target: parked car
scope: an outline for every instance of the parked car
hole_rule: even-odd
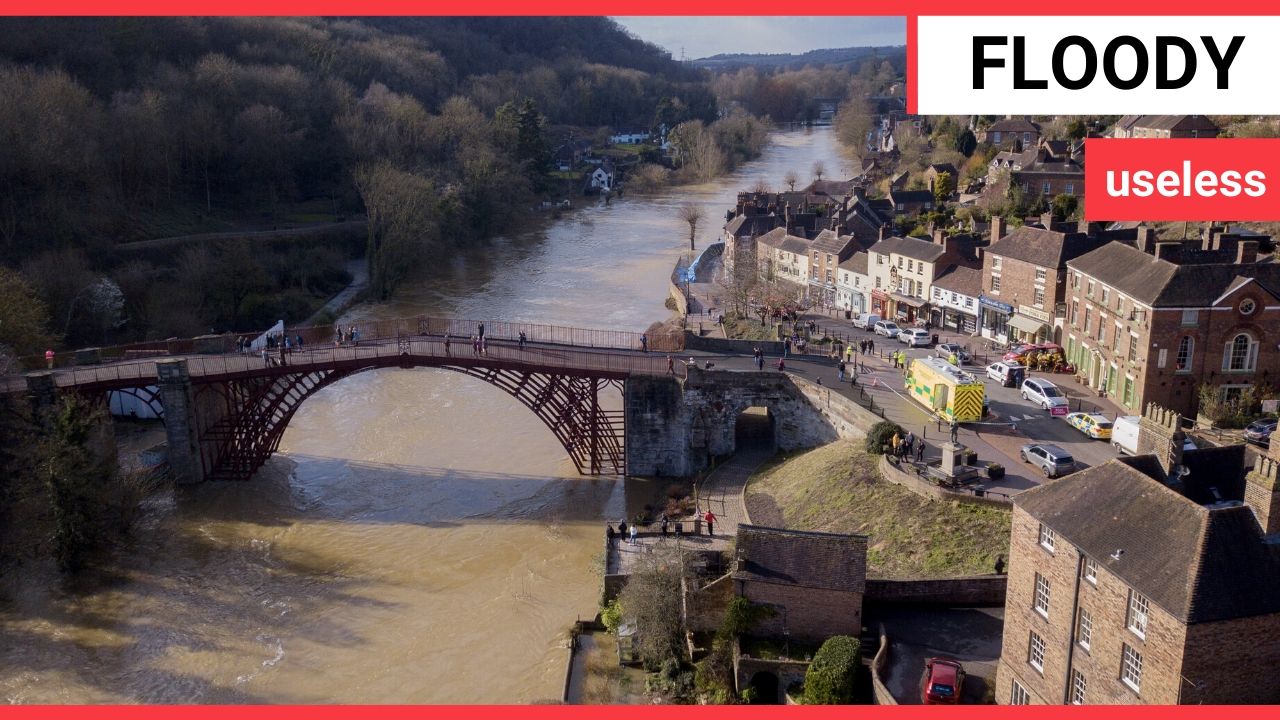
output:
[[[1015,363],[1000,361],[987,366],[986,373],[988,377],[1001,383],[1002,386],[1009,387],[1016,386],[1010,381],[1016,378],[1025,378],[1026,368]]]
[[[1093,439],[1110,439],[1112,432],[1112,423],[1106,416],[1096,413],[1074,412],[1066,416],[1067,423]]]
[[[958,704],[961,700],[966,673],[962,665],[957,661],[935,657],[926,660],[924,673],[922,678],[921,699],[923,704]]]
[[[1065,450],[1055,445],[1035,444],[1027,444],[1020,449],[1020,456],[1023,461],[1035,465],[1048,478],[1056,478],[1076,470],[1076,464],[1072,456]]]
[[[1018,345],[1012,346],[1001,358],[1005,360],[1026,363],[1029,357],[1042,353],[1052,353],[1063,354],[1063,347],[1054,343],[1039,343],[1041,344]]]
[[[1140,416],[1120,416],[1113,421],[1110,440],[1113,447],[1121,454],[1136,455]],[[1184,438],[1183,452],[1198,450],[1197,446],[1190,437]]]
[[[960,345],[955,343],[942,343],[935,347],[935,355],[949,360],[953,354],[958,360],[960,365],[968,364],[971,360],[969,353]]]
[[[1247,426],[1244,430],[1244,436],[1247,441],[1258,444],[1264,445],[1268,443],[1272,434],[1277,428],[1278,421],[1277,418],[1263,418],[1255,421]]]
[[[913,328],[909,329],[901,329],[897,336],[897,339],[910,347],[927,347],[931,342],[931,337],[930,333],[921,328]]]
[[[880,315],[863,313],[858,315],[853,318],[852,323],[855,328],[866,330],[872,330],[876,324],[881,320]]]
[[[875,323],[873,327],[875,333],[881,335],[891,338],[897,337],[901,330],[894,322],[882,320]]]
[[[1035,404],[1055,415],[1067,415],[1069,406],[1069,400],[1065,395],[1056,385],[1049,381],[1041,378],[1028,378],[1022,383],[1021,390],[1022,398]]]

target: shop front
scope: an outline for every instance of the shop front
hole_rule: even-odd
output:
[[[1049,317],[1047,313],[1043,313],[1043,319],[1034,315],[1038,312],[1031,308],[1020,308],[1008,320],[1012,339],[1020,342],[1035,343],[1047,342],[1050,336]]]
[[[1007,304],[983,294],[979,298],[979,307],[981,314],[981,333],[983,337],[1003,343],[1010,339],[1010,319],[1013,314],[1013,307]]]
[[[977,333],[977,315],[966,313],[959,309],[947,307],[934,309],[932,314],[935,318],[934,322],[937,323],[940,317],[942,327],[964,334],[973,335]]]
[[[888,317],[889,295],[881,290],[877,289],[872,291],[871,296],[872,303],[870,312],[883,318]]]
[[[928,303],[923,299],[909,296],[893,292],[890,296],[894,320],[900,324],[913,324],[918,320],[923,320],[928,317],[927,307]]]

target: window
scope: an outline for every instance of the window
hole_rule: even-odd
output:
[[[875,288],[879,289],[882,285],[882,279],[880,276],[876,276],[875,281]]]
[[[1077,326],[1079,305],[1078,301],[1073,300],[1071,303],[1070,318],[1070,322],[1073,327]]]
[[[1136,362],[1138,358],[1138,346],[1139,340],[1137,334],[1130,334],[1128,358],[1130,362]]]
[[[1124,305],[1125,299],[1123,295],[1117,295],[1116,303],[1115,307],[1118,315],[1123,315],[1122,311]]]
[[[1083,330],[1086,334],[1090,332],[1091,318],[1091,310],[1087,305],[1084,314]]]
[[[1050,587],[1049,580],[1037,572],[1035,575],[1035,587],[1033,603],[1033,608],[1044,617],[1048,618],[1050,595]]]
[[[1042,194],[1047,195],[1051,194],[1051,183],[1045,181],[1042,185]]]
[[[1123,644],[1122,655],[1121,680],[1136,693],[1140,691],[1142,664],[1142,657],[1139,652],[1127,644]]]
[[[1078,289],[1080,288],[1081,280],[1081,274],[1077,272],[1072,275],[1073,284],[1073,288]]]
[[[1124,382],[1123,393],[1123,403],[1128,407],[1133,407],[1134,403],[1134,377],[1126,375]]]
[[[1105,306],[1109,301],[1109,296],[1110,292],[1108,288],[1104,287],[1101,290],[1101,304]]]
[[[1026,705],[1030,704],[1029,692],[1017,681],[1013,680],[1011,686],[1010,705]]]
[[[1039,528],[1039,544],[1050,552],[1054,552],[1056,539],[1056,534],[1053,530],[1042,523]]]
[[[1094,281],[1090,280],[1087,285],[1087,291],[1086,293],[1087,297],[1092,298],[1094,295],[1095,285]]]
[[[1045,648],[1045,644],[1042,638],[1036,632],[1031,632],[1029,641],[1028,662],[1032,667],[1043,673],[1043,667]]]
[[[916,274],[923,275],[925,268],[925,262],[921,262],[917,264]]]
[[[1064,187],[1065,194],[1074,195],[1074,183],[1066,183]]]
[[[965,309],[971,309],[974,302],[972,298],[966,296],[964,303]]]
[[[1002,259],[997,256],[992,256],[992,269],[996,271],[1001,270]]]
[[[1084,705],[1087,687],[1087,682],[1082,673],[1077,670],[1073,669],[1072,676],[1071,703],[1075,705]]]
[[[1087,650],[1090,648],[1092,623],[1091,622],[1091,616],[1087,609],[1081,608],[1079,614],[1077,625],[1077,639],[1081,647]]]
[[[991,275],[991,291],[997,294],[1000,290],[1000,275]]]
[[[879,254],[875,254],[876,260],[876,264],[879,265],[883,265],[884,263],[884,256]]]
[[[1194,340],[1191,336],[1185,336],[1180,339],[1175,361],[1177,372],[1190,372],[1191,362],[1193,356]]]
[[[897,266],[900,270],[904,267],[904,258],[900,256],[897,259]]]
[[[1141,638],[1145,638],[1145,633],[1147,628],[1149,604],[1147,598],[1141,594],[1131,590],[1129,596],[1129,603],[1126,624],[1128,628]]]
[[[1036,281],[1043,282],[1046,278],[1046,270],[1042,268],[1037,268],[1035,271],[1035,277]]]
[[[1088,581],[1096,586],[1097,582],[1097,563],[1091,558],[1086,558],[1084,570],[1084,578]]]
[[[1036,307],[1043,307],[1045,295],[1043,287],[1038,286],[1034,288],[1034,298],[1033,302]]]
[[[994,131],[992,134],[992,142],[996,144],[1001,144],[1001,131]]]
[[[1100,343],[1105,339],[1106,333],[1106,322],[1107,318],[1105,314],[1100,314],[1099,318],[1097,339]]]
[[[1252,372],[1256,366],[1258,344],[1246,333],[1240,333],[1227,344],[1224,354],[1223,371]]]
[[[1256,309],[1256,302],[1250,298],[1246,298],[1239,303],[1238,310],[1242,315],[1251,315]]]
[[[1198,324],[1198,310],[1192,309],[1185,309],[1182,311],[1181,324],[1184,326],[1194,326]]]
[[[1167,363],[1167,354],[1168,350],[1164,348],[1161,348],[1158,353],[1157,358],[1157,368],[1164,368]]]
[[[907,270],[910,272],[914,271],[914,260],[908,260],[907,263]]]

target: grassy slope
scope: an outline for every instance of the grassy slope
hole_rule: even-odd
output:
[[[759,495],[771,496],[788,528],[869,535],[868,558],[869,574],[874,577],[941,577],[991,573],[998,554],[1007,554],[1010,528],[1010,513],[1001,509],[925,498],[880,478],[876,465],[878,458],[865,454],[858,443],[840,441],[812,450],[774,460],[751,478],[748,493],[753,520],[764,522],[765,518],[756,519],[757,509],[770,506],[769,497],[751,497]]]

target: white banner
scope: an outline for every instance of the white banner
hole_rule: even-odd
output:
[[[1276,92],[1275,72],[1280,66],[1280,17],[1140,17],[1061,16],[923,17],[918,18],[917,53],[917,97],[919,114],[1047,115],[1062,114],[1280,114],[1280,93]]]

